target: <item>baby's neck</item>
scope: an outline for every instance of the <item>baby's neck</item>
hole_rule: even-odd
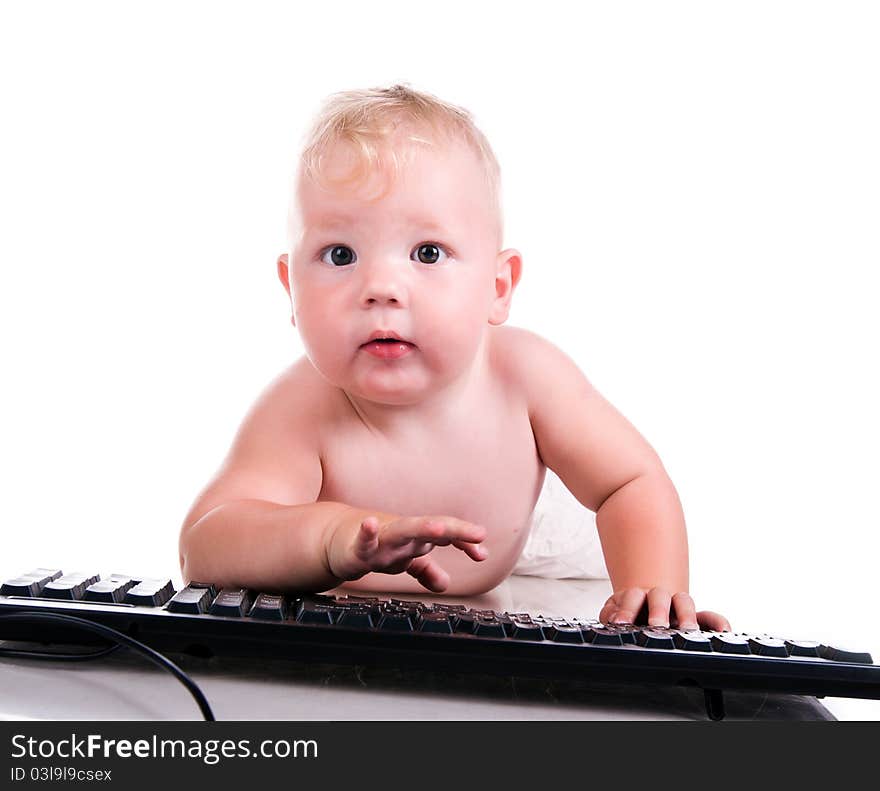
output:
[[[483,402],[485,394],[489,386],[488,338],[484,338],[470,367],[456,379],[427,397],[415,403],[405,404],[387,404],[368,400],[347,392],[343,392],[355,412],[369,430],[387,437],[398,437],[408,435],[430,433],[461,424],[468,416],[479,410],[476,405]]]

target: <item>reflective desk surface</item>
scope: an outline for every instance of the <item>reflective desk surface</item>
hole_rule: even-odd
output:
[[[204,659],[175,654],[171,657],[199,684],[219,720],[706,720],[704,697],[701,689],[608,683],[542,681],[478,675],[311,664],[268,658],[264,660],[216,658]],[[0,660],[4,691],[0,699],[0,719],[101,720],[184,720],[201,718],[193,699],[180,683],[133,653],[121,651],[102,659],[76,663],[7,658]],[[549,615],[595,617],[610,592],[608,580],[551,580],[515,575],[487,594],[455,601],[484,609],[519,611]],[[880,701],[825,699],[789,695],[725,692],[726,720],[880,720]],[[427,595],[402,598],[450,600]]]

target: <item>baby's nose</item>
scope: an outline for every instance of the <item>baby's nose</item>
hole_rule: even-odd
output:
[[[369,297],[365,300],[366,304],[397,304],[401,301],[397,297],[390,295],[385,296],[380,295]]]
[[[368,304],[403,303],[406,291],[403,279],[403,273],[397,268],[386,263],[375,266],[364,267],[363,284],[361,294],[361,303]]]

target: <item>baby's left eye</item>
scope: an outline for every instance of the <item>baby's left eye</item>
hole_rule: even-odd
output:
[[[445,251],[437,245],[430,243],[423,243],[417,247],[414,251],[417,256],[419,261],[426,264],[435,264],[439,259],[441,254],[446,255]]]

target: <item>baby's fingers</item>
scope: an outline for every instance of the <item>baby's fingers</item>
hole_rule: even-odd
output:
[[[449,574],[427,556],[423,556],[414,559],[409,565],[406,571],[428,590],[435,592],[442,592],[448,587],[450,580]]]
[[[480,543],[475,543],[459,541],[455,541],[451,543],[457,548],[463,551],[471,558],[476,561],[480,561],[485,560],[488,556],[488,550]]]
[[[670,611],[672,599],[671,593],[667,590],[660,588],[654,588],[649,591],[647,596],[648,606],[648,626],[668,627],[670,624]]]
[[[712,631],[731,631],[732,628],[728,620],[723,616],[717,613],[710,611],[701,611],[696,614],[697,621],[701,629]]]
[[[377,550],[379,542],[378,538],[379,528],[379,519],[375,516],[369,516],[362,521],[355,539],[354,549],[357,556],[361,558],[369,557]]]
[[[400,546],[410,541],[427,542],[439,546],[444,546],[458,542],[479,543],[486,537],[486,531],[484,527],[450,517],[415,517],[397,520],[388,526],[387,539],[392,545]]]
[[[698,629],[698,622],[692,597],[686,592],[678,592],[672,597],[672,601],[678,626],[678,628],[685,630],[693,630]]]
[[[638,615],[645,601],[646,595],[645,590],[638,588],[629,588],[614,596],[618,597],[619,605],[616,611],[611,613],[610,622],[629,623],[635,623]]]

